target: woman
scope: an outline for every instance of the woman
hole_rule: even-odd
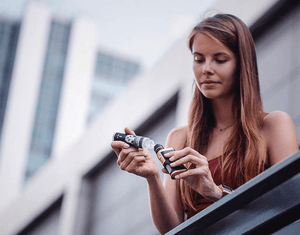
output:
[[[152,216],[154,223],[160,233],[165,233],[184,221],[185,216],[190,217],[224,196],[224,185],[235,189],[260,173],[298,150],[298,144],[294,126],[290,117],[282,112],[264,113],[260,93],[255,48],[251,33],[245,24],[235,16],[224,14],[218,14],[201,22],[194,28],[189,37],[188,44],[194,58],[195,87],[189,113],[188,126],[176,128],[168,135],[166,147],[171,147],[177,150],[168,154],[173,166],[184,164],[189,170],[176,176],[176,180],[172,180],[170,176],[165,174],[164,186],[160,180],[158,168],[150,154],[147,150],[133,148],[121,142],[115,141],[111,144],[118,157],[118,163],[121,169],[146,178],[148,183]],[[129,129],[125,127],[125,132],[129,134],[135,134]]]

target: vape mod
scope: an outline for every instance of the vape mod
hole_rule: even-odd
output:
[[[166,158],[165,155],[166,154],[174,150],[173,148],[169,148],[165,149],[164,148],[161,144],[157,144],[154,146],[154,150],[156,153],[158,158],[163,165],[164,167],[170,175],[172,179],[175,179],[175,176],[178,174],[183,172],[187,170],[185,166],[183,165],[182,165],[175,167],[171,167],[170,165],[172,162],[168,159],[170,158]]]

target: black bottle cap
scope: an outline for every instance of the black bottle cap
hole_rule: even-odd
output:
[[[163,145],[159,144],[156,144],[154,147],[154,149],[155,153],[156,153],[161,150],[164,149]]]

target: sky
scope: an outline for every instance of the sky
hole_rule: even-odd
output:
[[[179,38],[186,36],[194,24],[198,22],[205,13],[219,1],[217,0],[135,0],[37,0],[45,2],[51,7],[53,14],[63,18],[71,19],[77,16],[82,15],[91,19],[95,22],[99,29],[99,47],[105,48],[109,50],[142,62],[143,69],[148,69],[157,63],[160,57],[173,46]],[[15,19],[21,19],[26,5],[29,0],[1,0],[0,7],[0,16]]]

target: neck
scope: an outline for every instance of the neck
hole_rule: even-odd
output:
[[[217,100],[213,100],[212,103],[212,108],[214,113],[216,124],[217,127],[221,130],[233,125],[234,124],[233,105],[233,98],[229,99]]]

